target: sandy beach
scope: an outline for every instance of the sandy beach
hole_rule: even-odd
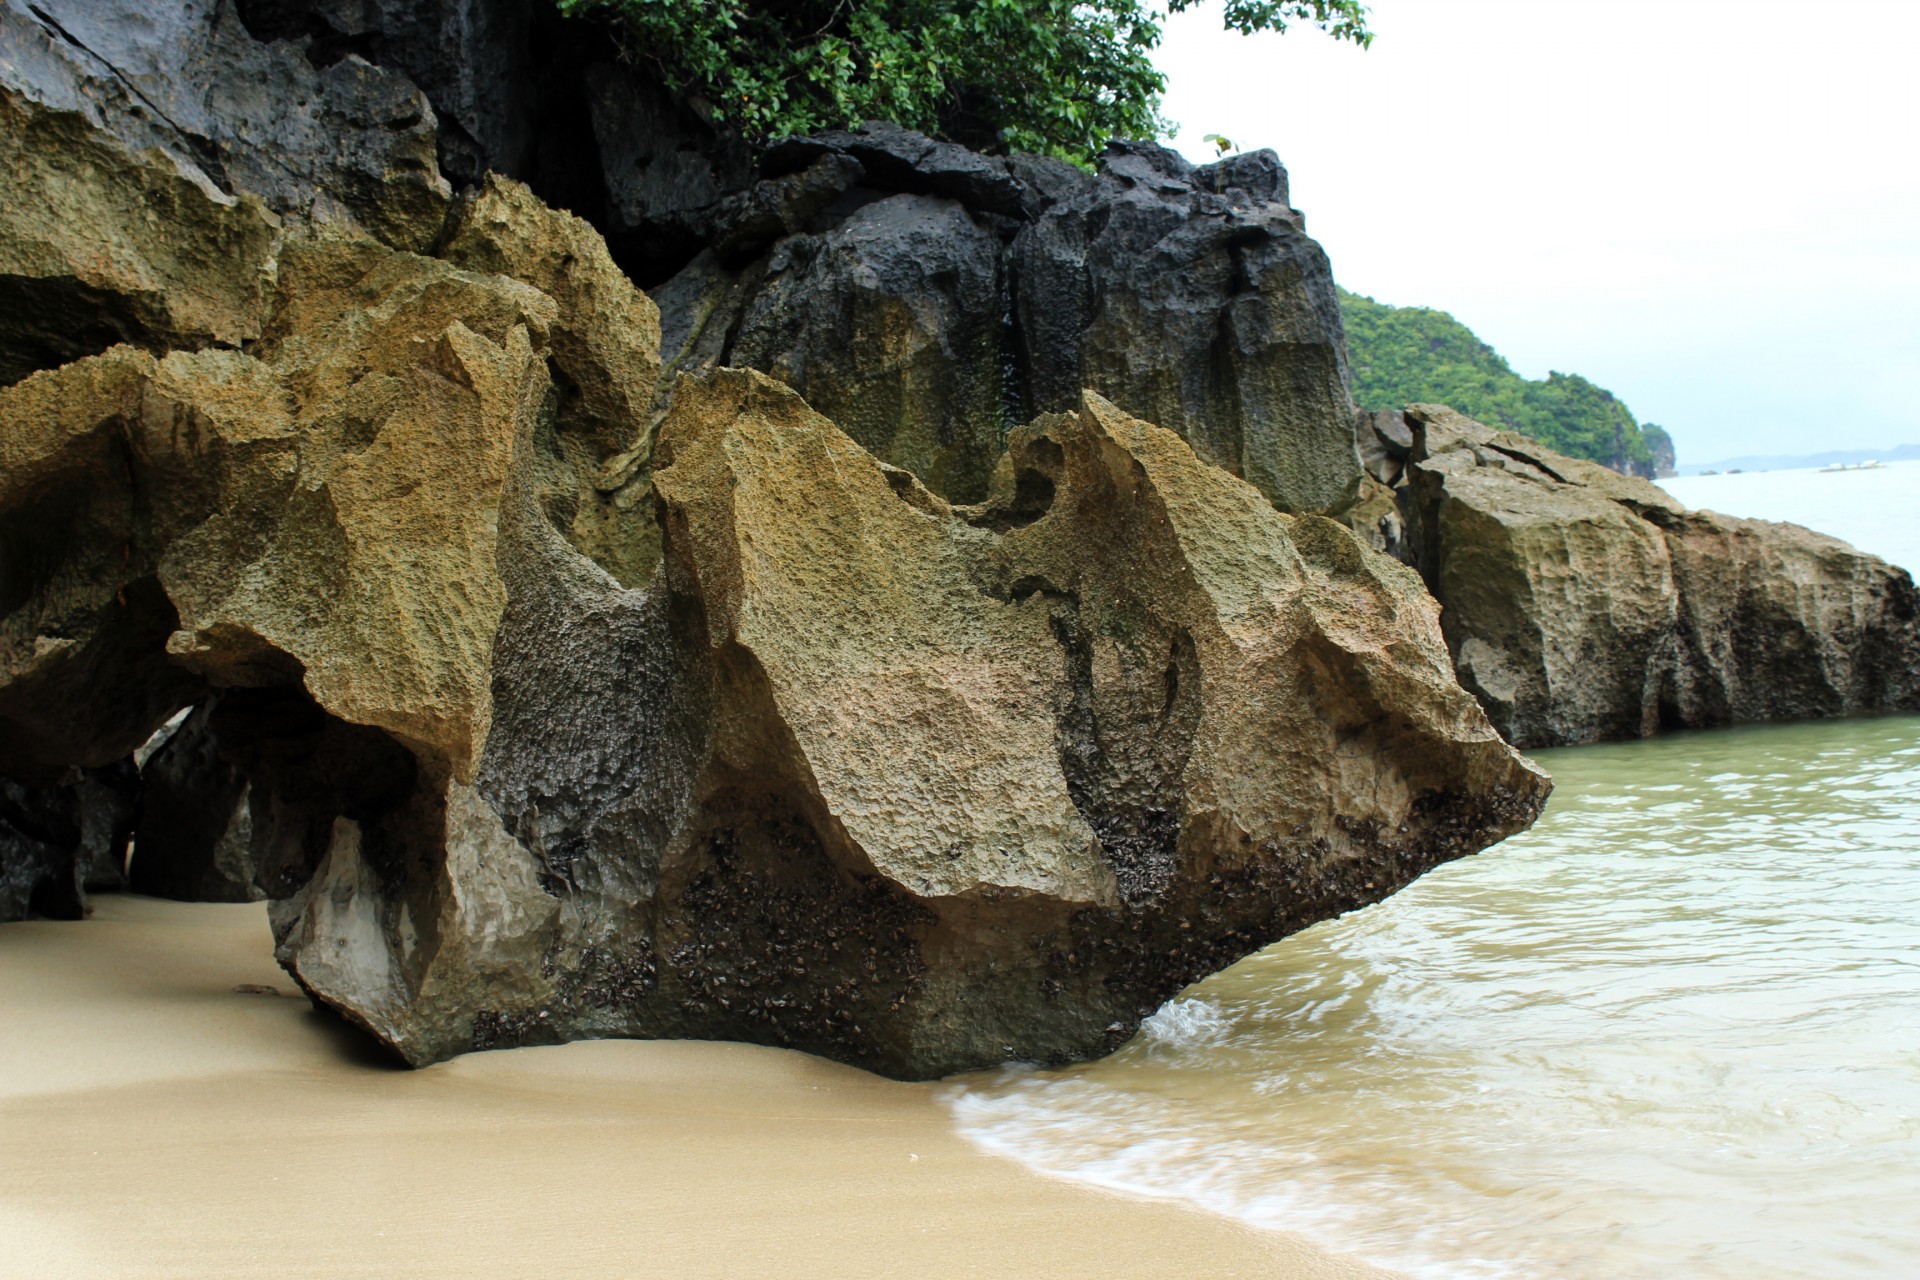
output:
[[[534,1277],[1249,1276],[1352,1280],[1389,1274],[1303,1242],[1165,1203],[1122,1198],[1043,1176],[974,1149],[955,1134],[933,1086],[900,1084],[789,1051],[704,1042],[605,1042],[477,1054],[416,1072],[391,1068],[354,1035],[311,1010],[271,959],[264,908],[106,897],[90,921],[12,923],[0,937],[0,1275],[7,1277]]]

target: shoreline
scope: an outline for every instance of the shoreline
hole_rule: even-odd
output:
[[[312,1011],[271,957],[263,906],[184,904],[120,895],[99,898],[89,922],[20,922],[0,928],[0,1131],[1,1277],[230,1277],[280,1275],[452,1277],[591,1276],[1254,1276],[1312,1280],[1376,1280],[1396,1274],[1290,1236],[1164,1201],[1122,1196],[1038,1172],[969,1144],[930,1085],[898,1083],[792,1051],[701,1041],[603,1041],[472,1054],[416,1072],[390,1066],[348,1029]]]

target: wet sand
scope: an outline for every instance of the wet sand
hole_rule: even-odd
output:
[[[1291,1238],[1163,1202],[1127,1199],[1039,1175],[966,1144],[929,1086],[902,1084],[784,1050],[694,1042],[605,1042],[477,1054],[416,1072],[390,1068],[350,1032],[311,1011],[270,957],[264,909],[102,897],[90,922],[0,925],[0,1277],[461,1277],[1283,1277],[1300,1280],[1376,1280],[1389,1274]]]

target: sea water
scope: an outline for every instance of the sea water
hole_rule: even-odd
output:
[[[1538,754],[1558,782],[1548,813],[1530,832],[1432,873],[1386,902],[1313,928],[1189,989],[1112,1058],[1068,1070],[1012,1069],[957,1085],[948,1096],[962,1131],[987,1148],[1072,1178],[1203,1206],[1257,1224],[1292,1230],[1421,1277],[1904,1277],[1920,1275],[1920,717],[1722,730]]]
[[[1787,521],[1825,532],[1911,571],[1920,572],[1920,461],[1901,461],[1868,470],[1828,471],[1805,469],[1669,478],[1659,483],[1688,507],[1709,509],[1731,516]]]

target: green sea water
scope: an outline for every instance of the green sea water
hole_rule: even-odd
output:
[[[1315,927],[1188,990],[1114,1057],[1062,1072],[1014,1068],[955,1085],[948,1097],[961,1129],[981,1145],[1066,1176],[1191,1203],[1310,1237],[1422,1277],[1874,1278],[1920,1276],[1920,717],[1734,729],[1539,753],[1558,785],[1548,812],[1532,831],[1433,873],[1385,903]]]

